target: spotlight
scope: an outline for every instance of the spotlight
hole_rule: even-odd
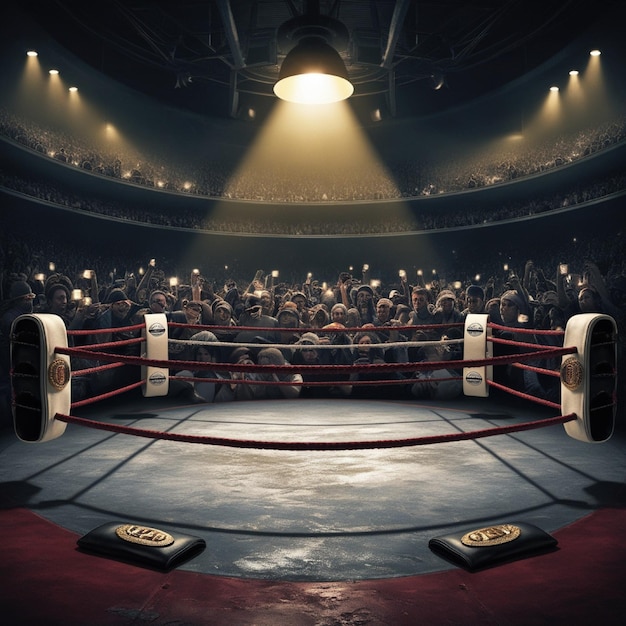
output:
[[[371,112],[370,116],[372,121],[375,122],[380,122],[382,119],[382,114],[380,108],[377,108],[372,111]]]
[[[278,80],[274,86],[274,94],[283,100],[303,104],[325,104],[342,101],[350,97],[355,89],[349,79],[347,70],[340,53],[347,49],[349,38],[349,31],[342,22],[319,13],[319,2],[307,1],[304,4],[304,13],[285,22],[278,28],[277,37],[278,50],[286,55],[280,69]]]
[[[593,56],[599,56],[601,55],[601,51],[597,49],[593,49],[595,50],[590,51],[590,55]]]
[[[322,38],[316,36],[303,38],[288,54],[282,64],[278,81],[274,86],[274,93],[280,98],[287,101],[303,104],[325,104],[342,101],[350,97],[355,89],[349,80],[347,70],[339,53]]]
[[[430,82],[432,90],[439,90],[446,84],[444,75],[440,73],[433,73],[430,77]]]

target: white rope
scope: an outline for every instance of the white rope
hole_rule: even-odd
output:
[[[291,344],[285,344],[249,342],[234,342],[206,341],[186,339],[168,339],[168,343],[179,345],[196,346],[204,346],[208,345],[218,347],[226,347],[230,348],[243,347],[258,348],[271,347],[281,349],[311,349],[311,345],[315,349],[357,349],[360,345],[355,343],[343,344],[301,344],[297,343]],[[410,341],[375,343],[369,344],[372,348],[392,348],[399,347],[403,348],[412,347],[441,346],[456,345],[464,343],[463,337],[458,339]]]

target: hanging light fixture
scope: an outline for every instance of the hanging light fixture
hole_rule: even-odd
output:
[[[274,92],[276,96],[286,101],[305,104],[323,104],[341,101],[350,97],[354,93],[354,88],[348,77],[348,73],[342,58],[335,49],[320,37],[304,37],[288,54],[282,64],[278,81],[274,86]]]
[[[289,20],[279,27],[277,41],[280,50],[287,53],[281,67],[278,80],[273,89],[276,96],[286,101],[304,104],[327,104],[347,99],[354,93],[354,87],[348,78],[348,72],[339,51],[346,48],[349,35],[346,27],[341,22],[318,14],[318,3],[310,2],[304,15]]]

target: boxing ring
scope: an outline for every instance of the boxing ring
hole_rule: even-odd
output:
[[[427,547],[432,537],[472,527],[529,522],[550,533],[589,513],[601,503],[605,487],[624,475],[626,462],[611,439],[615,425],[616,323],[604,314],[573,317],[563,336],[563,348],[516,342],[526,354],[492,357],[493,345],[499,343],[486,316],[469,316],[464,325],[463,361],[455,364],[462,372],[463,395],[444,404],[433,400],[316,399],[306,398],[185,405],[168,395],[172,362],[167,360],[168,324],[164,316],[148,315],[139,329],[140,358],[108,354],[109,344],[69,348],[68,334],[55,316],[29,315],[16,319],[13,330],[12,359],[13,406],[16,441],[5,444],[5,477],[29,485],[32,494],[23,505],[81,535],[107,522],[129,523],[202,537],[207,549],[180,566],[193,571],[229,576],[292,580],[349,580],[403,576],[447,569],[452,566]],[[489,390],[504,391],[493,380],[493,366],[509,363],[531,368],[523,362],[557,356],[562,364],[552,373],[561,383],[560,405],[511,390],[492,399]],[[140,367],[140,379],[122,390],[71,403],[71,356],[90,357],[99,362],[88,374],[123,363]],[[382,380],[391,371],[413,372],[450,366],[450,362],[348,366],[316,366],[323,371],[344,375],[348,371],[380,372]],[[305,371],[307,366],[272,366],[176,361],[176,369],[224,371]]]

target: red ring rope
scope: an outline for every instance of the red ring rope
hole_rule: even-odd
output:
[[[99,422],[74,416],[56,414],[55,419],[66,422],[118,433],[150,438],[235,447],[286,450],[345,450],[402,447],[473,439],[528,430],[575,420],[577,416],[573,414],[509,426],[472,431],[405,439],[355,442],[275,442],[248,440],[239,440],[164,432]],[[202,363],[194,361],[175,361],[176,366],[181,369],[245,372],[277,371],[296,372],[308,371],[325,372],[410,371],[430,371],[454,366],[469,367],[512,363],[521,367],[533,367],[517,363],[522,359],[535,360],[542,357],[552,357],[575,353],[577,348],[538,348],[537,344],[523,343],[497,338],[489,338],[494,342],[532,349],[533,352],[465,361],[438,361],[411,363],[391,363],[359,365],[298,365],[270,366],[242,364]],[[103,348],[141,342],[141,338],[97,344],[82,348],[57,348],[56,352],[73,356],[109,361],[109,365],[80,371],[87,373],[124,364],[169,368],[173,362],[166,360],[158,360],[99,352]],[[421,379],[402,379],[398,380],[336,381],[305,381],[302,385],[355,385],[406,384],[425,381]],[[112,397],[141,386],[146,381],[139,381],[121,389],[72,404],[72,408],[81,406]],[[494,387],[553,408],[561,408],[558,404],[507,388],[492,381],[487,382]],[[299,384],[292,381],[240,381],[233,379],[234,383],[245,382],[249,384]],[[201,380],[205,382],[212,380],[192,377],[179,377],[180,380]],[[139,325],[116,330],[138,330],[143,327]],[[563,334],[563,331],[546,331],[541,334]],[[186,327],[190,325],[171,323],[171,325]],[[219,328],[214,326],[206,326],[210,331]],[[249,327],[249,330],[259,331],[259,327]],[[515,329],[526,333],[530,329]],[[102,329],[102,333],[110,332],[110,329]],[[538,334],[534,329],[528,334]],[[501,328],[497,325],[489,324],[494,328]],[[451,381],[462,377],[451,377]],[[238,331],[246,329],[238,326]],[[501,329],[511,331],[506,326]]]
[[[506,426],[480,430],[397,440],[387,440],[352,442],[275,442],[251,440],[242,440],[150,430],[115,424],[110,424],[68,415],[56,414],[55,419],[65,422],[112,432],[153,439],[160,439],[180,442],[241,448],[254,448],[270,450],[289,450],[293,451],[312,450],[320,451],[331,450],[346,450],[394,448],[433,444],[474,439],[535,429],[576,420],[576,415],[572,414]]]
[[[490,328],[507,332],[512,332],[516,333],[536,335],[553,336],[564,336],[564,330],[550,330],[538,329],[524,328],[510,327],[502,325],[492,322],[488,322],[488,327]]]
[[[496,382],[487,380],[488,385],[505,392],[527,400],[533,401],[551,408],[560,409],[560,404],[551,401],[546,399],[539,398],[523,392],[507,387]]]
[[[105,400],[127,392],[137,388],[143,385],[145,381],[137,381],[126,386],[103,394],[72,403],[71,408],[79,407],[95,403],[98,401]]]
[[[487,365],[497,365],[513,363],[525,358],[534,360],[544,357],[548,358],[577,352],[577,347],[569,347],[540,350],[532,353],[505,355],[481,359],[458,361],[439,361],[408,363],[390,363],[359,365],[270,365],[215,363],[201,363],[194,361],[175,361],[176,366],[183,369],[248,372],[255,372],[270,370],[279,372],[312,371],[325,373],[332,372],[364,372],[373,370],[390,371],[414,371],[442,369],[452,367],[454,363],[459,367],[477,367]],[[75,348],[58,347],[54,350],[60,354],[89,358],[113,362],[118,361],[125,364],[149,366],[167,369],[171,368],[172,360],[158,360],[126,355],[120,355]]]

